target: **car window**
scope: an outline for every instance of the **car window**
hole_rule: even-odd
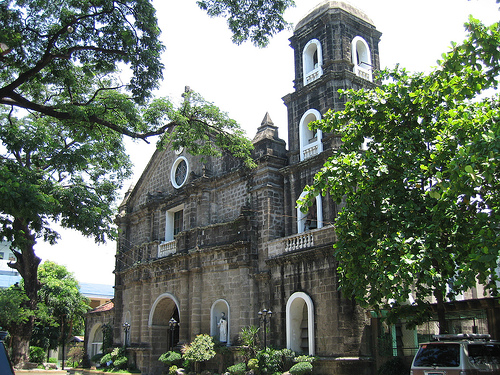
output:
[[[481,343],[477,344],[473,343],[468,345],[469,358],[471,363],[480,364],[500,364],[500,345],[496,344],[486,343]]]
[[[430,344],[423,344],[415,356],[414,363],[414,367],[458,367],[460,364],[460,345],[452,343],[434,343]]]

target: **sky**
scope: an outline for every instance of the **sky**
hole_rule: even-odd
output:
[[[209,17],[197,7],[195,0],[152,0],[156,8],[163,42],[166,47],[163,57],[165,68],[162,86],[155,95],[161,97],[167,96],[174,100],[179,100],[186,85],[226,112],[242,126],[249,138],[253,138],[267,111],[275,125],[279,127],[279,136],[287,141],[287,119],[286,108],[281,98],[293,91],[294,68],[293,63],[293,51],[289,44],[293,29],[283,31],[272,39],[268,47],[260,49],[248,43],[238,46],[231,42],[231,36],[224,19]],[[488,25],[500,19],[499,4],[492,0],[351,0],[346,1],[365,12],[382,34],[379,46],[381,67],[394,67],[397,63],[413,72],[427,72],[437,65],[436,61],[449,49],[452,41],[461,42],[465,37],[464,25],[470,13]],[[40,242],[35,247],[36,253],[43,261],[50,260],[66,266],[80,282],[114,285],[115,242],[99,245],[73,231],[61,230],[61,240],[53,246]],[[148,145],[144,141],[133,142],[128,140],[127,145],[134,168],[134,176],[124,183],[124,191],[137,181],[155,149],[154,141]],[[297,24],[320,0],[296,0],[296,7],[284,13],[288,23]]]

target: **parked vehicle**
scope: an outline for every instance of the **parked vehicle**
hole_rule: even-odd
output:
[[[490,340],[490,335],[464,334],[457,335],[439,335],[435,336],[436,341],[421,343],[418,351],[413,360],[410,375],[488,375],[493,374],[500,375],[500,342]]]
[[[14,375],[14,371],[3,342],[7,334],[5,331],[0,331],[0,374],[5,375]]]

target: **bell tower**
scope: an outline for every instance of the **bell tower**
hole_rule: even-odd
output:
[[[319,130],[315,132],[309,130],[308,124],[313,121],[320,120],[329,109],[340,110],[344,107],[345,99],[340,97],[339,89],[357,89],[374,87],[374,72],[380,68],[378,45],[381,35],[374,25],[372,20],[363,12],[347,2],[327,0],[322,2],[307,14],[296,26],[289,43],[294,50],[295,77],[294,82],[295,91],[283,97],[288,112],[288,129],[289,165],[285,171],[285,194],[288,194],[285,205],[289,217],[286,227],[287,235],[325,226],[332,223],[338,210],[334,202],[319,196],[309,215],[296,210],[296,200],[302,195],[305,185],[312,183],[314,175],[322,166],[330,154],[329,150],[337,148],[340,144],[340,136],[336,134],[324,134]]]
[[[330,109],[339,110],[343,108],[344,103],[338,92],[339,89],[357,89],[373,87],[373,72],[380,68],[378,45],[381,33],[377,31],[371,20],[365,13],[346,2],[340,1],[323,1],[298,23],[290,40],[294,52],[295,74],[294,87],[296,91],[283,98],[288,111],[288,126],[290,157],[290,164],[299,163],[328,149],[335,145],[336,140],[323,134],[313,134],[307,127],[308,122],[320,119],[325,112]]]

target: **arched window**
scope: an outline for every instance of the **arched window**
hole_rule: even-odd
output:
[[[296,292],[288,299],[286,307],[286,336],[287,348],[299,353],[304,353],[310,355],[315,355],[314,324],[314,311],[312,299],[306,294],[302,292]]]
[[[323,72],[322,68],[323,62],[322,55],[322,51],[320,42],[316,39],[311,39],[305,46],[303,52],[303,72],[304,86],[314,81],[322,76]]]
[[[358,76],[367,80],[372,81],[372,66],[371,55],[369,47],[366,41],[360,36],[356,36],[352,41],[351,46],[351,59],[354,66],[354,73]]]
[[[311,109],[305,112],[300,121],[299,126],[300,157],[301,161],[305,160],[310,157],[317,155],[323,151],[322,138],[322,131],[318,130],[314,132],[309,129],[308,125],[312,122],[321,119],[321,113],[315,109]]]
[[[216,338],[222,343],[226,343],[229,347],[230,343],[230,312],[229,305],[226,300],[220,299],[215,301],[211,308],[211,324],[210,328],[211,332],[211,336]]]
[[[316,196],[316,202],[309,209],[308,213],[304,213],[297,207],[297,232],[301,233],[305,232],[309,230],[322,228],[323,224],[322,201],[321,195]],[[301,199],[307,194],[304,192],[300,196]]]

